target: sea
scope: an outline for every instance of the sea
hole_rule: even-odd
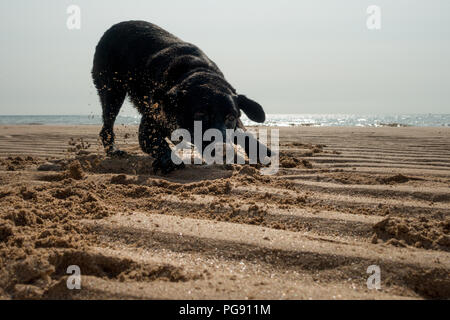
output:
[[[394,127],[404,127],[408,126],[421,127],[450,127],[450,114],[374,114],[370,115],[356,114],[267,114],[264,125],[285,127],[290,126],[344,126],[377,127],[387,126]],[[102,123],[102,116],[92,114],[90,115],[0,115],[0,125],[26,124],[33,125],[97,125]],[[140,115],[119,115],[116,120],[116,124],[123,125],[137,125],[140,121]],[[259,125],[244,116],[242,118],[244,125]]]

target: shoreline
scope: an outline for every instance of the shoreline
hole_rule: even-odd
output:
[[[450,127],[450,114],[267,114],[265,125],[271,127],[328,127],[326,126],[339,127],[357,126],[366,127],[401,127],[405,126],[410,127]],[[70,125],[102,125],[102,115],[49,115],[21,116],[7,115],[9,116],[0,116],[0,124],[8,125],[15,124]],[[122,125],[138,125],[140,116],[136,115],[119,115],[115,124]],[[258,126],[259,124],[249,121],[244,115],[241,119],[244,125],[249,126]]]

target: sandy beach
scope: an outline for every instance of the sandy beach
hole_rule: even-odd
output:
[[[151,168],[152,159],[139,150],[136,126],[118,126],[116,132],[118,145],[132,155],[124,159],[112,159],[105,156],[98,139],[99,126],[2,125],[0,129],[0,298],[7,299],[348,299],[403,299],[450,298],[450,128],[418,128],[302,127],[280,128],[281,168],[276,176],[262,176],[252,165],[192,166],[165,176],[153,175]],[[81,290],[69,290],[66,285],[69,265],[79,265],[82,277]],[[367,268],[372,265],[380,266],[381,274],[381,290],[367,289]]]

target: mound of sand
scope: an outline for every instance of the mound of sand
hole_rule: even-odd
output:
[[[425,217],[417,218],[407,218],[389,217],[377,223],[373,227],[379,239],[382,239],[393,245],[401,246],[412,245],[419,248],[423,248],[439,250],[450,251],[450,218],[443,221],[436,221]]]
[[[308,160],[304,159],[300,159],[293,156],[287,155],[281,155],[280,158],[280,163],[281,167],[286,168],[306,168],[310,169],[313,167],[311,163]]]

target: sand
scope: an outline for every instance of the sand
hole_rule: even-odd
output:
[[[127,159],[106,158],[97,138],[99,126],[0,126],[0,298],[5,299],[401,299],[450,298],[450,128],[321,128],[309,127],[281,128],[280,135],[282,168],[276,176],[261,176],[256,168],[246,165],[219,166],[191,166],[166,176],[154,175],[151,169],[152,159],[140,153],[135,126],[118,126],[117,143],[131,154]],[[79,265],[82,275],[81,290],[69,290],[66,286],[68,265]],[[367,267],[378,264],[381,271],[381,290],[367,289]]]

